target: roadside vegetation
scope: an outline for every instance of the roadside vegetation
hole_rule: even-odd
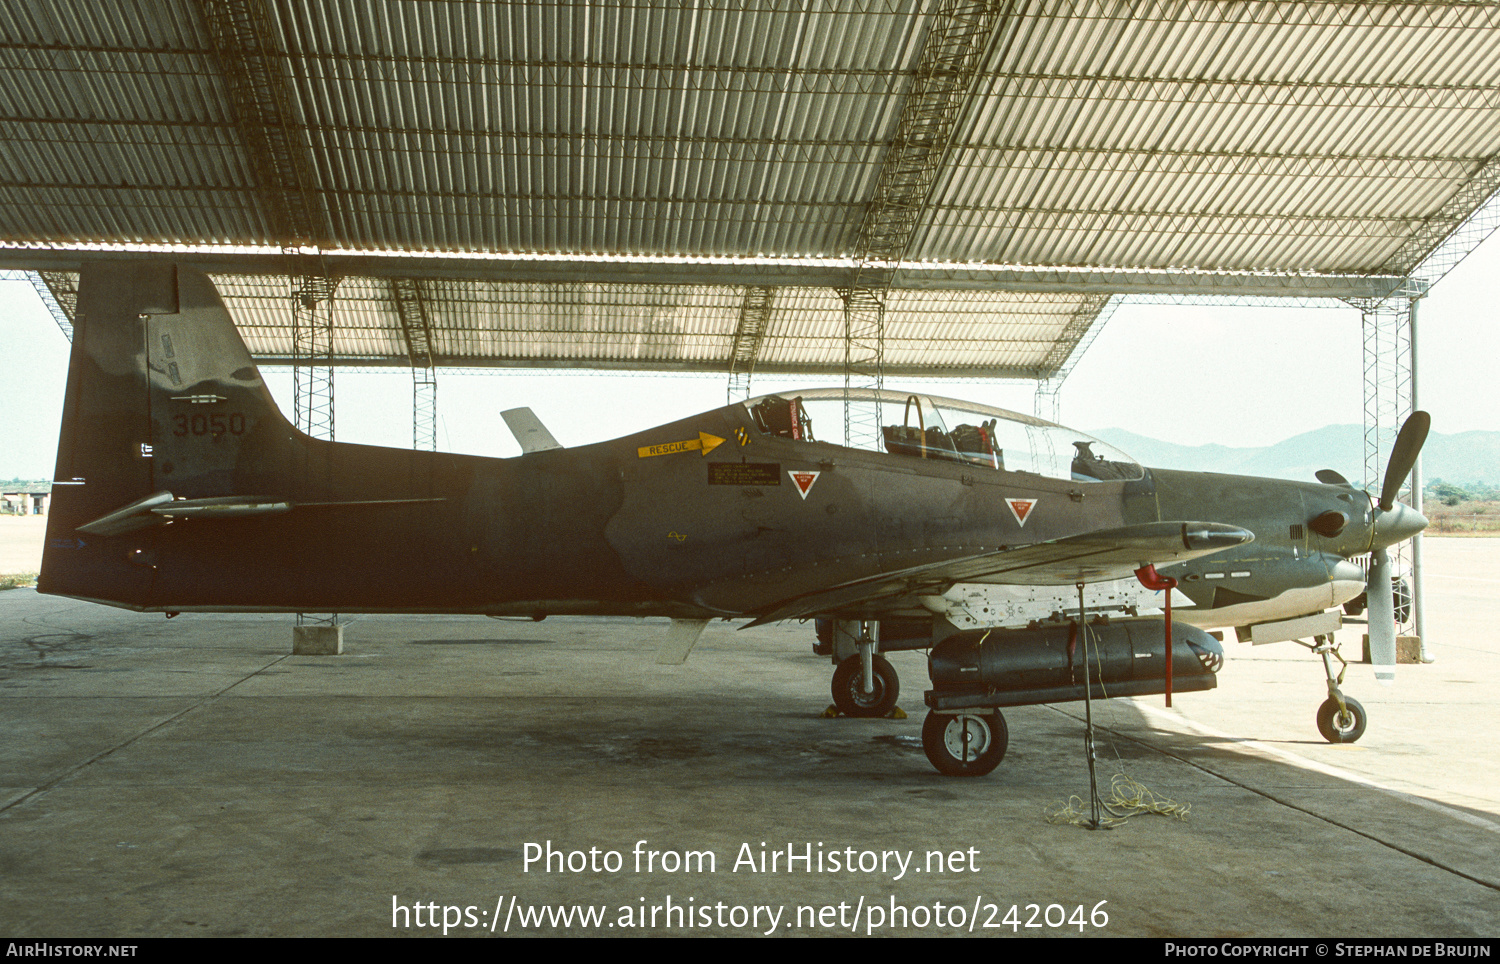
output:
[[[0,591],[17,588],[30,587],[34,586],[37,578],[37,573],[21,573],[17,574],[0,575]]]
[[[1460,485],[1435,479],[1424,487],[1424,512],[1431,522],[1427,533],[1449,535],[1479,535],[1500,536],[1500,487],[1480,483]]]

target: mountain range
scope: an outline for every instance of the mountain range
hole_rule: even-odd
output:
[[[1190,446],[1169,443],[1121,429],[1103,429],[1092,434],[1120,449],[1145,466],[1312,481],[1317,470],[1330,467],[1358,485],[1362,482],[1364,452],[1363,429],[1356,425],[1334,425],[1308,432],[1269,446],[1236,448],[1217,444]],[[1431,432],[1423,450],[1423,484],[1439,479],[1456,484],[1500,484],[1500,431],[1472,431],[1448,435]],[[1378,478],[1370,484],[1379,487]]]

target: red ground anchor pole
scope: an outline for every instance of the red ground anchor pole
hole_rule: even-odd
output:
[[[1169,709],[1172,704],[1172,686],[1173,674],[1171,592],[1178,584],[1174,578],[1161,576],[1155,569],[1154,564],[1149,564],[1135,571],[1135,575],[1145,588],[1155,591],[1165,591],[1165,691],[1166,705]]]

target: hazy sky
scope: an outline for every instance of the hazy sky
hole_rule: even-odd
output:
[[[1074,370],[1061,393],[1061,421],[1086,431],[1115,427],[1183,444],[1266,445],[1329,424],[1362,422],[1362,355],[1359,314],[1353,308],[1232,308],[1124,304]],[[604,440],[725,404],[726,378],[720,375],[631,375],[498,370],[476,375],[439,372],[439,449],[505,457],[519,451],[498,412],[530,405],[564,446]],[[1500,430],[1500,406],[1493,389],[1500,351],[1500,238],[1492,237],[1437,286],[1419,308],[1420,405],[1433,414],[1433,431]],[[0,422],[0,478],[51,478],[69,346],[28,282],[0,282],[0,379],[5,407]],[[411,445],[411,381],[408,373],[339,373],[336,377],[336,426],[342,440],[406,447]],[[1032,412],[1033,382],[923,382],[934,393]],[[755,393],[833,382],[756,378]],[[289,413],[290,375],[273,373],[266,380]]]

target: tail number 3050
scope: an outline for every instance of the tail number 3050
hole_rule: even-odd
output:
[[[177,414],[173,417],[174,427],[173,434],[178,437],[211,435],[216,437],[227,434],[236,435],[243,435],[246,429],[246,417],[240,412],[227,413],[213,413]]]

